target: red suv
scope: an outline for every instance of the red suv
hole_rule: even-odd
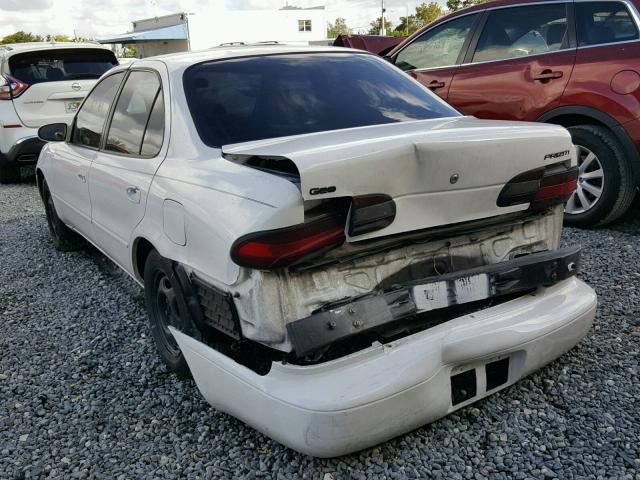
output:
[[[575,226],[590,226],[606,224],[621,216],[631,204],[640,181],[640,27],[639,0],[595,0],[553,1],[499,0],[458,11],[427,26],[410,37],[388,54],[390,60],[465,114],[481,118],[545,122],[563,125],[570,131],[579,154],[579,187],[566,204],[565,223]]]

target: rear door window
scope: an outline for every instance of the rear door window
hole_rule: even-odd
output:
[[[84,79],[96,79],[118,63],[113,53],[104,49],[84,49],[77,49],[47,50],[17,54],[10,57],[9,65],[12,76],[30,85],[44,82],[65,81]]]
[[[103,79],[86,98],[76,117],[71,139],[71,143],[97,149],[100,145],[105,122],[111,105],[114,99],[125,72],[119,72]]]
[[[107,138],[105,150],[130,155],[140,155],[143,140],[154,104],[161,91],[159,76],[149,71],[133,71],[129,76],[122,90],[115,107]]]
[[[577,41],[579,46],[588,46],[638,40],[638,28],[626,5],[621,2],[576,2]]]
[[[523,57],[557,51],[568,47],[568,35],[567,4],[558,4],[523,6],[497,9],[490,11],[473,57],[473,62],[481,62]]]
[[[395,64],[404,71],[419,69],[424,69],[455,65],[467,38],[470,34],[474,24],[480,14],[471,14],[447,22],[428,31],[400,51],[396,57]]]

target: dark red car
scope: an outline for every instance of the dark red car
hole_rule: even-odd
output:
[[[569,225],[582,226],[601,225],[615,220],[629,208],[640,182],[640,27],[639,0],[586,0],[564,1],[499,0],[462,10],[438,20],[417,32],[389,53],[390,60],[465,114],[481,118],[545,122],[563,125],[569,129],[579,153],[579,187],[566,204],[565,219]]]

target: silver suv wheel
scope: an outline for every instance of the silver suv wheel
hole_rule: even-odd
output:
[[[565,213],[570,214],[579,214],[587,211],[594,207],[602,195],[604,183],[604,171],[600,161],[596,155],[589,149],[583,146],[576,145],[578,157],[578,181],[576,190],[569,199],[565,208]]]

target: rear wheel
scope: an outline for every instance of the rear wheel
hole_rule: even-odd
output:
[[[145,264],[144,273],[145,301],[150,324],[150,330],[160,356],[169,369],[181,377],[187,377],[190,373],[188,365],[169,327],[188,333],[192,330],[191,320],[185,304],[183,291],[176,275],[171,261],[161,256],[156,250],[151,250]]]
[[[577,190],[570,197],[565,208],[565,224],[569,226],[582,227],[590,227],[607,224],[619,218],[629,207],[635,195],[631,166],[615,136],[607,128],[591,125],[569,127],[573,142],[577,149],[579,173]]]
[[[0,183],[3,184],[15,183],[20,181],[21,177],[20,172],[20,168],[13,165],[0,165]]]
[[[85,244],[84,239],[64,224],[58,216],[55,207],[52,196],[48,187],[46,180],[43,179],[42,188],[42,199],[44,203],[46,215],[50,236],[55,246],[58,250],[66,252],[81,249]]]

